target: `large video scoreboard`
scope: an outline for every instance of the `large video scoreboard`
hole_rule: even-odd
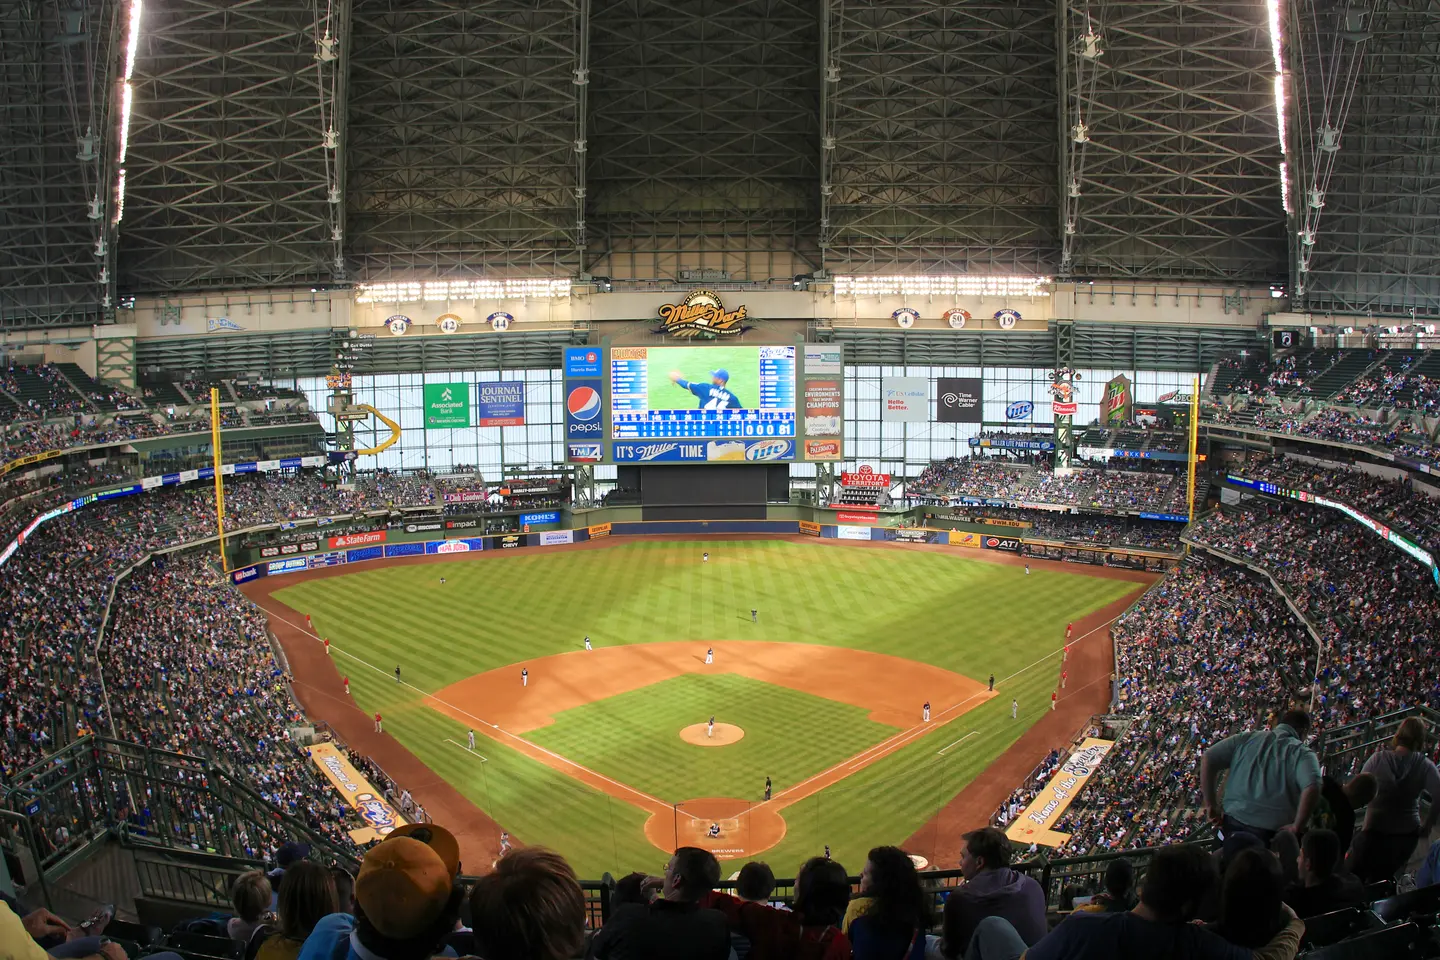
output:
[[[565,350],[567,459],[571,462],[650,463],[762,462],[841,459],[843,378],[840,347],[808,345],[793,345],[713,345],[574,347]]]
[[[775,346],[615,347],[610,350],[610,409],[614,459],[618,462],[640,462],[652,460],[711,461],[794,460],[796,431],[796,346]]]

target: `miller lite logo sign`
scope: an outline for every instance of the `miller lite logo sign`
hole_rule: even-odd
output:
[[[718,294],[706,289],[693,290],[680,304],[663,304],[658,312],[663,324],[660,332],[681,338],[724,336],[737,335],[745,330],[744,321],[748,318],[747,309],[743,304],[731,311],[726,310]]]

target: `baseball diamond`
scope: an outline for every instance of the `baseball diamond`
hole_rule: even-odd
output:
[[[1081,622],[1091,673],[1066,691],[1067,723],[1099,707],[1107,695],[1108,621],[1150,577],[1097,578],[1060,564],[1044,564],[1027,580],[1012,558],[997,552],[944,550],[921,544],[866,545],[798,538],[701,541],[648,537],[642,542],[602,540],[535,554],[494,553],[390,561],[383,568],[333,568],[286,579],[264,579],[243,588],[266,609],[295,669],[300,696],[310,712],[349,736],[369,729],[356,720],[383,709],[388,736],[365,748],[384,767],[401,751],[433,771],[434,796],[416,790],[432,812],[449,802],[480,810],[523,842],[554,846],[582,868],[641,866],[685,837],[727,859],[771,851],[777,857],[830,842],[837,855],[861,856],[845,836],[847,823],[868,822],[867,841],[884,834],[939,863],[951,857],[959,826],[945,818],[945,805],[1037,724],[1058,722],[1047,701],[1058,675],[1066,623]],[[710,717],[745,732],[722,751],[687,743],[682,731],[704,740]],[[472,727],[484,741],[483,766],[451,747]],[[466,857],[486,857],[494,842],[481,829],[464,838]],[[352,699],[333,695],[338,670],[350,671]],[[332,639],[331,655],[316,655],[316,633]],[[397,685],[384,667],[403,662],[405,683]],[[1025,703],[1017,721],[1006,708],[1013,696]],[[768,775],[775,787],[767,802],[760,787]],[[1004,678],[992,692],[987,676]]]

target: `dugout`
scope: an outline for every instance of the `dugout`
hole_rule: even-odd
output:
[[[789,466],[782,463],[736,463],[732,464],[623,465],[617,466],[617,488],[633,491],[642,508],[642,519],[649,521],[766,519],[768,503],[789,503]]]

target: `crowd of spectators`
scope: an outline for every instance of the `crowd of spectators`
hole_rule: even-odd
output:
[[[1032,465],[1018,462],[1011,457],[977,455],[932,463],[908,485],[907,496],[913,503],[947,503],[956,498],[968,497],[1016,502],[1032,502],[1095,509],[1112,509],[1167,513],[1183,513],[1187,504],[1186,478],[1177,464],[1158,461],[1121,461],[1124,470],[1106,467],[1078,467],[1065,474],[1055,473],[1045,464]]]
[[[95,731],[223,764],[268,800],[344,847],[352,815],[289,739],[287,728],[301,719],[267,637],[262,616],[202,554],[162,556],[118,579],[153,550],[210,537],[215,529],[211,494],[198,486],[165,489],[91,505],[56,518],[39,528],[0,570],[0,730],[0,776],[9,777],[73,740]],[[226,517],[231,528],[350,512],[363,504],[366,495],[338,489],[311,472],[236,476],[227,483]],[[186,823],[187,836],[172,838],[204,849],[213,817],[198,809]],[[97,645],[101,618],[112,583],[116,594],[104,643]],[[78,824],[50,824],[46,831],[64,841]],[[242,838],[258,853],[269,840],[268,836]],[[149,824],[148,810],[131,812],[141,829]]]
[[[1102,545],[1128,546],[1160,550],[1178,549],[1182,525],[1176,522],[1094,514],[1085,514],[1033,508],[971,508],[952,508],[943,513],[926,516],[983,524],[990,518],[1029,525],[1024,528],[1024,536],[1051,540]]]
[[[1440,599],[1428,571],[1338,512],[1297,505],[1219,512],[1201,519],[1189,529],[1191,538],[1262,568],[1279,583],[1315,627],[1329,654],[1316,673],[1316,712],[1321,724],[1341,724],[1415,705],[1440,706],[1440,665],[1427,650],[1440,620]]]
[[[1440,498],[1418,490],[1408,476],[1389,479],[1341,465],[1324,465],[1296,457],[1257,455],[1235,466],[1231,471],[1247,478],[1271,482],[1285,489],[1322,494],[1339,501],[1407,534],[1426,549],[1440,554]]]
[[[13,399],[16,406],[11,415],[12,419],[41,419],[77,415],[87,412],[88,406],[83,396],[68,382],[54,365],[19,366],[10,362],[0,380],[0,388]],[[37,386],[41,389],[38,395],[35,390]]]
[[[1350,384],[1336,396],[1335,403],[1370,408],[1393,408],[1399,406],[1417,410],[1428,416],[1440,415],[1440,378],[1429,377],[1422,373],[1385,367]]]

